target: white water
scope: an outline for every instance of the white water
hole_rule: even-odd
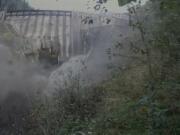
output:
[[[71,83],[72,79],[77,78],[77,76],[80,81],[80,84],[85,85],[95,84],[99,82],[107,79],[111,73],[111,70],[107,68],[109,65],[115,68],[120,67],[118,66],[124,67],[128,62],[128,60],[123,58],[112,57],[110,60],[108,55],[107,52],[111,47],[112,53],[114,50],[115,42],[121,40],[121,41],[125,40],[127,36],[130,31],[127,20],[121,20],[121,26],[111,26],[99,28],[95,33],[90,33],[94,36],[92,38],[94,46],[92,47],[90,52],[86,55],[82,55],[72,58],[57,69],[57,70],[53,71],[49,78],[48,90],[49,92],[53,92],[55,90],[60,90],[62,89],[70,83]],[[119,37],[119,36],[122,32],[123,33],[124,37]],[[124,53],[126,51],[125,49],[121,51]]]

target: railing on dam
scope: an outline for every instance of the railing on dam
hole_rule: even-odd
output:
[[[72,15],[72,11],[55,10],[15,10],[11,9],[13,10],[7,10],[6,13],[7,18],[9,16],[43,16],[41,15],[49,16],[47,15],[52,16],[70,16]]]

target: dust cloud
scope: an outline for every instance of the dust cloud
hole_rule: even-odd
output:
[[[0,93],[0,100],[3,100],[5,96],[7,96],[8,93],[13,92],[20,92],[27,93],[33,90],[37,90],[40,86],[41,88],[41,83],[45,82],[45,76],[43,76],[40,72],[41,69],[38,66],[38,64],[34,64],[30,63],[24,59],[19,58],[13,55],[13,54],[9,48],[4,45],[1,44],[0,47],[0,84],[1,88]]]
[[[114,45],[117,44],[113,41],[126,40],[127,36],[131,31],[128,24],[128,20],[121,20],[121,25],[102,27],[96,28],[89,31],[89,37],[88,37],[91,42],[91,48],[88,54],[76,56],[70,59],[69,60],[53,70],[44,69],[42,65],[38,63],[33,63],[24,58],[19,57],[15,55],[10,47],[0,43],[0,114],[0,134],[8,134],[9,129],[16,129],[23,129],[24,121],[25,116],[29,113],[31,109],[32,103],[31,103],[36,93],[42,93],[45,97],[50,95],[58,90],[62,89],[66,86],[72,84],[73,79],[80,79],[80,85],[84,85],[84,86],[97,84],[102,81],[107,79],[111,74],[111,70],[109,70],[108,66],[115,68],[124,67],[128,62],[128,60],[124,58],[110,57],[113,55],[111,53],[115,51]],[[127,52],[126,47],[121,52],[126,53]],[[14,126],[9,126],[9,123]],[[123,36],[118,36],[123,34]]]
[[[121,21],[121,25],[116,25],[97,28],[95,30],[91,30],[89,33],[89,37],[91,41],[91,48],[88,54],[84,55],[80,55],[72,58],[61,66],[51,73],[49,79],[48,84],[48,88],[49,92],[53,92],[54,90],[58,90],[63,89],[66,85],[67,87],[68,81],[70,79],[69,83],[71,83],[73,78],[74,79],[78,79],[81,86],[82,85],[95,85],[102,81],[107,80],[115,69],[119,69],[121,67],[125,67],[128,63],[129,59],[127,58],[114,57],[113,54],[117,51],[115,47],[117,43],[117,41],[120,41],[125,42],[127,37],[129,33],[132,33],[132,29],[130,29],[129,25],[127,20],[124,19],[119,21]],[[128,52],[128,49],[126,45],[121,51],[121,54],[124,54]],[[124,35],[122,36],[119,35]]]
[[[8,132],[6,132],[11,130],[9,129],[17,129],[21,130],[24,124],[24,122],[23,118],[29,113],[31,105],[32,98],[35,93],[43,89],[47,80],[45,76],[40,73],[40,69],[37,64],[31,64],[26,61],[17,57],[11,52],[10,48],[9,48],[2,44],[0,44],[0,134],[8,134]]]

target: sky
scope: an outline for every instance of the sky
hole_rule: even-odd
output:
[[[45,9],[62,10],[66,10],[77,11],[92,12],[94,11],[93,6],[94,8],[95,2],[92,0],[26,0],[28,3],[36,9]],[[107,4],[105,5],[109,12],[122,12],[127,9],[125,8],[128,6],[121,7],[121,9],[118,5],[118,0],[108,0]],[[148,0],[144,0],[142,1],[146,1]],[[88,5],[88,1],[90,1],[89,3]],[[88,8],[89,7],[91,8]]]

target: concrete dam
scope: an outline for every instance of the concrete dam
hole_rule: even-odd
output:
[[[78,12],[69,11],[65,11],[57,10],[59,11],[47,10],[10,10],[6,11],[0,11],[0,20],[5,22],[7,24],[13,29],[13,33],[22,38],[25,42],[25,51],[30,54],[33,52],[37,52],[39,49],[46,48],[51,52],[55,52],[53,53],[58,56],[58,61],[64,60],[77,55],[82,54],[87,54],[87,53],[93,45],[92,40],[90,37],[92,31],[106,26],[113,26],[116,22],[117,17],[120,18],[122,17],[119,15],[110,16],[94,14]]]

